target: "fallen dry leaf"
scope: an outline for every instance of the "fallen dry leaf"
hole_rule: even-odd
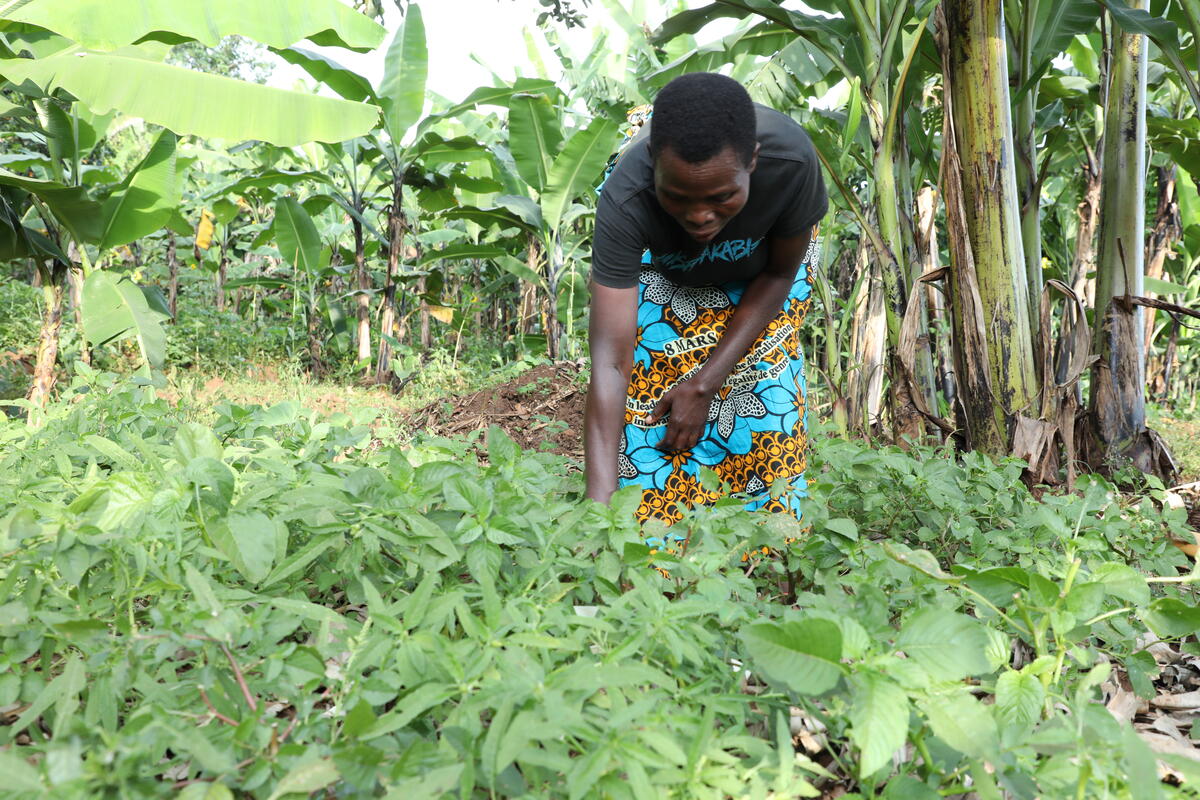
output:
[[[1132,720],[1134,716],[1148,709],[1148,702],[1134,693],[1121,687],[1116,687],[1105,707],[1119,721],[1128,722]]]
[[[1157,696],[1150,701],[1151,705],[1159,708],[1175,710],[1184,709],[1200,709],[1200,691],[1193,691],[1176,694],[1164,694]]]
[[[1155,752],[1165,755],[1179,755],[1193,760],[1200,761],[1200,750],[1188,744],[1183,744],[1170,736],[1156,732],[1139,730],[1138,734]]]

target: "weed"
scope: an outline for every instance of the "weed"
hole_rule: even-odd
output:
[[[841,782],[869,796],[934,796],[996,786],[1018,796],[1143,796],[1159,787],[1150,750],[1096,701],[1114,668],[1145,696],[1153,694],[1157,665],[1140,644],[1149,630],[1166,641],[1187,639],[1200,625],[1186,560],[1162,535],[1183,521],[1146,500],[1126,509],[1107,482],[1084,482],[1079,494],[1032,499],[1019,483],[1021,464],[918,447],[908,452],[815,436],[806,534],[790,518],[747,514],[736,497],[689,513],[673,531],[686,541],[678,553],[651,552],[632,519],[638,490],[621,490],[609,507],[580,500],[580,479],[561,457],[522,451],[495,428],[486,435],[486,464],[475,461],[470,440],[438,439],[404,449],[372,435],[370,414],[317,415],[296,402],[216,402],[205,416],[163,400],[152,385],[80,367],[65,399],[47,409],[38,428],[0,421],[0,704],[19,711],[1,733],[0,768],[17,790],[63,797],[204,795],[219,791],[264,795],[328,789],[339,794],[488,797],[812,796]],[[794,750],[792,728],[820,732],[824,766]],[[1182,758],[1159,756],[1194,781],[1197,769]],[[766,547],[784,555],[742,563],[742,554]]]

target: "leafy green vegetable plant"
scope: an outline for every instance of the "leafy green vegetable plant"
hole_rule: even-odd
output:
[[[1016,480],[1020,465],[930,450],[870,450],[858,443],[822,438],[815,447],[807,534],[781,548],[798,531],[783,518],[747,515],[734,498],[689,515],[677,529],[689,542],[675,557],[649,552],[631,518],[637,496],[621,492],[609,508],[580,500],[577,476],[562,457],[522,451],[497,429],[473,440],[427,439],[406,448],[375,437],[366,414],[319,417],[288,402],[268,407],[221,404],[204,424],[156,396],[152,378],[123,379],[79,365],[72,387],[36,430],[14,420],[0,425],[0,704],[14,721],[0,730],[0,766],[17,796],[280,797],[329,789],[343,795],[405,797],[812,797],[842,781],[866,796],[928,797],[974,791],[983,796],[1171,796],[1154,771],[1157,757],[1194,780],[1187,761],[1156,753],[1100,705],[1102,688],[1118,668],[1141,695],[1153,694],[1157,665],[1145,649],[1148,629],[1165,640],[1189,639],[1200,624],[1183,558],[1161,535],[1182,521],[1147,501],[1129,508],[1099,481],[1075,495],[1032,498]],[[797,730],[816,731],[821,746],[809,751]],[[783,550],[778,557],[741,557],[765,546]],[[650,565],[670,567],[666,581]]]

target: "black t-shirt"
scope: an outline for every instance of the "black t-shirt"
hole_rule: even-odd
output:
[[[746,204],[711,243],[697,244],[676,221],[661,208],[655,194],[653,162],[649,150],[650,120],[626,149],[604,185],[597,207],[592,259],[592,277],[599,284],[613,288],[628,288],[637,285],[645,251],[649,251],[653,266],[678,283],[691,286],[711,285],[752,278],[764,269],[767,261],[767,238],[802,236],[826,215],[828,201],[820,165],[810,138],[796,122],[781,113],[756,103],[757,132],[760,149]]]

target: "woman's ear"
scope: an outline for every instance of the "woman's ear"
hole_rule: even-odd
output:
[[[752,156],[748,165],[747,166],[747,172],[752,174],[755,170],[757,165],[757,160],[761,145],[756,142]]]

